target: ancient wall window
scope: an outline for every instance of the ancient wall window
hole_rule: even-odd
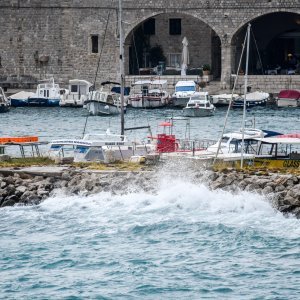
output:
[[[168,56],[168,66],[172,67],[177,68],[181,66],[181,58],[182,54],[180,53],[169,53]]]
[[[99,36],[97,35],[91,35],[91,53],[99,53]]]
[[[151,19],[146,20],[143,25],[144,34],[147,35],[155,35],[155,19],[153,18],[149,18]]]
[[[181,19],[179,18],[175,18],[173,19],[169,19],[169,34],[172,35],[181,35]]]

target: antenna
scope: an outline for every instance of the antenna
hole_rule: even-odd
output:
[[[242,132],[241,159],[241,165],[240,163],[241,169],[243,168],[244,156],[244,148],[245,140],[244,142],[245,133],[244,135],[245,127],[246,108],[246,97],[247,93],[248,77],[249,58],[249,54],[250,36],[251,25],[249,22],[247,32],[247,44],[246,63],[245,75],[244,92],[244,98],[243,113],[242,128]]]

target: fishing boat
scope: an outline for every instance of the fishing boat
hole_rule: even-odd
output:
[[[191,96],[197,91],[196,84],[194,81],[178,81],[175,86],[175,92],[172,96],[171,100],[174,107],[185,107]]]
[[[73,80],[69,80],[69,85],[68,90],[66,90],[64,94],[63,92],[61,98],[59,105],[63,107],[83,107],[84,103],[87,99],[87,95],[92,85],[91,83],[85,80],[75,79],[71,79]]]
[[[166,106],[169,102],[169,94],[167,91],[167,80],[141,80],[143,81],[138,81],[133,84],[133,90],[129,97],[128,101],[133,108],[160,108]]]
[[[120,95],[115,88],[111,88],[111,85],[119,85],[119,83],[107,81],[101,83],[101,90],[90,91],[87,96],[87,99],[84,104],[90,115],[95,115],[93,116],[100,115],[115,115],[121,113],[121,104]],[[124,108],[126,111],[126,105],[124,102]]]
[[[245,101],[245,104],[247,108],[251,108],[257,106],[264,106],[266,105],[268,101],[270,96],[269,93],[268,93],[257,91],[254,92],[245,94],[247,95],[245,96],[241,96],[233,100],[232,108],[243,108]]]
[[[298,90],[281,90],[279,94],[276,102],[278,107],[300,107],[300,91]]]
[[[1,86],[0,89],[0,113],[4,113],[9,111],[10,109],[10,102],[7,98]]]
[[[210,100],[208,92],[195,92],[190,98],[185,108],[183,108],[183,115],[186,117],[206,117],[214,115],[215,109],[214,105],[210,102]]]
[[[38,84],[35,95],[29,96],[27,102],[28,102],[28,106],[59,106],[60,101],[61,97],[60,89],[59,85],[54,83],[54,78],[50,78],[50,79],[43,80],[43,83]]]

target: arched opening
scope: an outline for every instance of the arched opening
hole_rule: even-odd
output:
[[[187,75],[199,75],[199,70],[205,65],[209,65],[211,72],[214,78],[219,78],[221,74],[221,44],[220,39],[212,28],[202,21],[194,17],[184,14],[180,14],[162,13],[154,16],[145,20],[136,26],[127,36],[125,42],[126,72],[129,75],[148,75],[158,73],[161,75],[180,75],[182,52],[183,47],[182,42],[185,36],[188,40],[189,60]]]
[[[264,74],[271,75],[280,74],[285,75],[290,74],[300,74],[300,15],[295,13],[281,12],[275,12],[259,17],[251,21],[252,29],[250,49],[249,74],[256,75]],[[232,40],[232,45],[235,50],[234,58],[234,71],[236,71],[240,57],[244,40],[247,25],[245,25],[235,34]],[[260,57],[262,62],[262,67],[260,63]]]

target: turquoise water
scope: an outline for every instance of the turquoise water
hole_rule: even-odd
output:
[[[5,114],[0,114],[0,136],[15,135],[38,135],[42,141],[47,141],[58,138],[74,137],[78,137],[82,136],[86,121],[87,111],[83,109],[53,107],[47,108],[12,108],[10,112]],[[251,125],[255,118],[255,126],[262,129],[276,130],[282,132],[291,132],[300,131],[300,109],[291,108],[285,109],[277,109],[272,107],[260,108],[251,109],[247,114],[247,125]],[[168,117],[182,117],[182,110],[167,109],[145,110],[141,110],[129,109],[125,117],[125,127],[130,127],[146,125],[150,125],[153,133],[163,130],[157,125]],[[215,115],[211,117],[203,118],[190,118],[190,126],[191,138],[205,139],[203,138],[217,139],[220,135],[223,125],[226,108],[217,108]],[[120,116],[106,117],[95,117],[88,117],[86,129],[86,132],[105,132],[109,126],[112,132],[120,133]],[[241,128],[242,110],[233,110],[230,114],[227,130],[236,130]],[[175,121],[174,132],[179,137],[184,137],[186,130],[186,121]],[[146,129],[127,133],[132,137],[144,138],[149,134]]]
[[[196,184],[187,179],[186,171],[177,170],[177,178],[169,177],[164,173],[156,174],[162,178],[154,193],[130,193],[126,195],[113,195],[109,193],[101,193],[91,196],[67,196],[59,192],[39,205],[24,207],[9,207],[0,209],[0,299],[300,299],[300,221],[292,217],[284,217],[272,208],[269,202],[259,195],[245,192],[232,194],[222,191],[209,191],[204,184]],[[43,140],[71,136],[81,136],[86,119],[86,113],[80,109],[42,108],[18,108],[0,116],[0,135],[11,135],[36,134]],[[287,132],[299,131],[300,125],[299,110],[292,109],[282,110],[268,108],[253,110],[250,115],[255,115],[257,127]],[[222,127],[225,110],[219,109],[212,118],[191,119],[191,136],[201,138],[216,138]],[[180,110],[130,111],[126,116],[126,126],[139,126],[149,122],[156,132],[157,124],[172,113],[175,117],[181,114]],[[109,126],[117,131],[119,127],[119,117],[111,118],[89,117],[87,131],[104,131]],[[240,128],[241,111],[233,111],[228,129]],[[185,124],[175,126],[179,136],[185,133]],[[141,139],[148,134],[144,131],[130,133]]]
[[[209,191],[202,183],[197,185],[182,179],[171,179],[164,176],[155,193],[133,193],[125,195],[112,195],[108,193],[100,193],[89,197],[56,195],[37,206],[4,208],[0,210],[0,268],[1,272],[0,287],[2,299],[299,299],[300,291],[300,221],[292,217],[287,218],[276,212],[266,200],[260,196],[244,192],[232,195],[228,192]]]

